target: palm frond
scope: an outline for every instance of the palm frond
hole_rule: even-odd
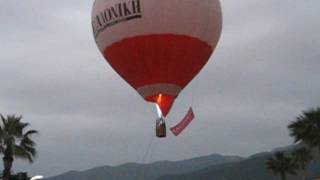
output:
[[[37,151],[34,147],[28,146],[24,146],[25,151],[29,153],[32,157],[37,157]]]
[[[18,158],[23,159],[27,159],[31,164],[33,161],[33,156],[30,152],[26,151],[26,149],[20,146],[15,146],[14,149],[14,155]]]
[[[38,134],[40,133],[36,130],[30,130],[26,132],[26,134],[25,132],[23,136],[25,137],[29,137],[29,136]]]
[[[38,134],[38,131],[34,130],[30,130],[26,131],[26,126],[27,128],[30,124],[29,123],[21,122],[22,116],[9,115],[5,117],[4,116],[0,114],[0,117],[2,122],[2,126],[0,126],[0,152],[4,152],[4,151],[8,150],[13,153],[10,154],[11,158],[15,157],[23,159],[27,159],[29,162],[33,162],[34,158],[37,156],[37,152],[35,148],[36,143],[32,140],[31,136],[35,134]]]
[[[20,145],[23,146],[35,146],[36,144],[34,141],[27,136],[25,137],[22,139],[21,138]]]
[[[7,121],[5,117],[1,114],[0,115],[2,122],[2,123],[4,127],[7,123]]]
[[[307,111],[305,111],[300,115],[297,117],[295,121],[291,122],[288,126],[289,132],[290,130],[290,136],[294,137],[294,142],[303,142],[309,146],[312,147],[319,147],[320,149],[320,108],[315,108],[317,109],[311,109]]]
[[[294,162],[298,167],[300,169],[305,170],[305,169],[307,165],[312,159],[313,158],[310,150],[304,147],[297,149],[294,151],[292,153],[294,161]]]
[[[280,151],[278,152],[276,152],[273,157],[268,158],[268,159],[266,162],[267,168],[277,175],[279,174],[283,175],[288,174],[296,174],[297,167],[295,163],[293,161],[292,157],[285,154],[284,152]]]

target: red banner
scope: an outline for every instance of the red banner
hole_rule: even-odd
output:
[[[185,116],[181,121],[180,123],[179,123],[175,126],[171,128],[170,129],[172,133],[176,136],[178,136],[190,123],[194,118],[195,117],[191,106],[188,112]]]

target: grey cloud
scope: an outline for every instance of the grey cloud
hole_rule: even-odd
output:
[[[90,23],[90,17],[92,1],[40,1],[32,0],[25,2],[14,0],[0,1],[0,22],[5,25],[0,28],[0,61],[0,112],[5,114],[10,113],[23,113],[25,121],[31,122],[33,128],[40,130],[41,134],[37,137],[39,157],[33,166],[19,161],[15,166],[17,170],[27,170],[33,174],[40,173],[47,176],[74,169],[79,170],[101,165],[114,165],[131,161],[142,162],[148,144],[154,135],[153,130],[156,113],[153,105],[147,103],[106,64],[93,41]],[[179,96],[168,118],[168,125],[172,126],[180,120],[191,104],[196,112],[196,119],[179,138],[173,138],[171,134],[168,139],[162,141],[155,139],[151,148],[151,153],[146,157],[146,162],[165,159],[174,160],[214,153],[247,155],[293,142],[287,135],[286,126],[301,110],[319,105],[319,63],[320,29],[318,8],[320,4],[318,0],[301,1],[297,0],[243,1],[227,0],[222,2],[224,17],[224,25],[222,37],[214,55],[203,70]]]

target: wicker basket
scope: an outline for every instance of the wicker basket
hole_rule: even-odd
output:
[[[166,137],[166,126],[165,122],[163,118],[159,118],[156,122],[156,136],[160,138],[162,138]]]

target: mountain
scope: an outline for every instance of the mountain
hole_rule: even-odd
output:
[[[99,167],[80,172],[81,171],[72,171],[53,177],[45,179],[48,180],[139,180],[143,179],[150,180],[154,180],[160,176],[181,173],[187,173],[193,171],[199,170],[211,166],[216,165],[220,165],[225,163],[238,162],[244,159],[244,158],[236,156],[224,156],[216,154],[212,154],[212,155],[196,158],[174,162],[166,161],[161,161],[149,164],[142,164],[130,163],[114,167],[108,166]]]
[[[277,148],[269,152],[263,152],[255,154],[247,158],[243,158],[236,156],[224,156],[216,154],[212,155],[175,162],[165,161],[161,161],[149,164],[142,164],[130,163],[117,166],[107,166],[99,167],[83,171],[71,171],[55,177],[47,178],[47,180],[143,180],[141,179],[148,180],[267,180],[278,179],[278,177],[274,176],[271,171],[267,170],[265,163],[268,158],[274,155],[275,151],[292,151],[302,145],[296,145],[294,146],[290,146]],[[308,168],[306,180],[315,180],[316,175],[320,175],[320,168],[319,161],[312,161]],[[302,178],[298,176],[288,176],[288,180],[299,180]],[[319,156],[314,155],[315,159],[319,159]]]
[[[187,173],[176,173],[176,175],[166,175],[156,179],[157,180],[208,180],[208,179],[213,180],[267,180],[278,179],[270,171],[266,169],[265,163],[267,159],[273,155],[275,151],[280,150],[291,150],[292,147],[288,148],[278,148],[271,152],[266,152],[260,153],[253,155],[246,159],[241,161],[228,163],[219,165],[214,165],[198,170]],[[320,168],[319,163],[311,162],[307,172],[308,176],[306,180],[314,180],[317,175],[320,176]],[[299,180],[302,178],[298,176],[288,176],[288,180]]]

